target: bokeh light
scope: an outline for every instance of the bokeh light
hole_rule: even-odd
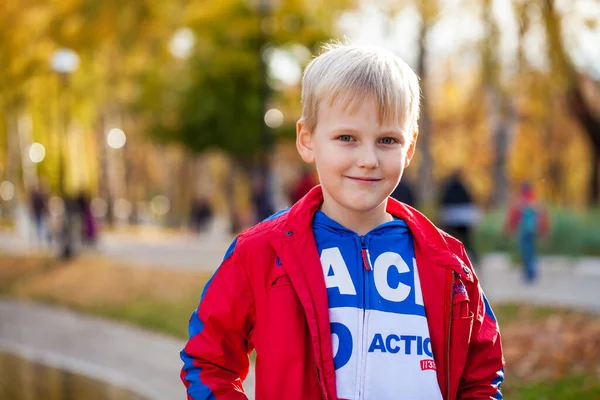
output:
[[[265,114],[264,120],[267,126],[271,128],[278,128],[283,124],[284,120],[284,116],[282,112],[280,110],[276,109],[269,109]]]
[[[70,49],[62,48],[55,51],[52,55],[50,62],[52,69],[57,72],[62,73],[72,73],[78,68],[80,61],[78,54]]]
[[[91,210],[94,217],[99,218],[104,218],[107,214],[108,210],[108,206],[106,201],[104,199],[100,198],[94,198],[91,202]]]
[[[158,195],[153,197],[151,201],[151,208],[154,213],[158,216],[164,216],[170,211],[171,207],[171,203],[168,197],[164,195]]]
[[[43,161],[45,157],[46,152],[45,147],[41,144],[36,142],[31,145],[29,149],[29,156],[30,160],[34,163],[39,163]]]
[[[122,198],[118,198],[120,199],[115,200],[113,207],[114,214],[116,218],[120,220],[125,221],[130,217],[133,209],[131,202]]]
[[[0,185],[0,198],[5,201],[9,201],[13,199],[15,191],[14,186],[11,182],[7,181],[3,181]]]
[[[116,128],[114,128],[109,131],[107,138],[107,142],[110,147],[116,149],[122,148],[125,145],[126,141],[126,136],[123,130]]]
[[[190,55],[193,48],[195,44],[195,35],[193,31],[189,28],[181,28],[176,31],[171,40],[169,44],[169,49],[171,53],[175,58],[182,59],[187,59]]]
[[[269,67],[269,75],[276,79],[285,85],[290,86],[297,86],[302,78],[302,69],[298,60],[297,57],[304,57],[300,54],[301,50],[296,49],[298,56],[294,53],[279,49],[271,49],[265,54]]]

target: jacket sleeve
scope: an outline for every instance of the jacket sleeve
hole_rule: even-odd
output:
[[[503,399],[500,387],[504,379],[504,368],[505,362],[502,349],[499,327],[493,312],[481,287],[477,281],[474,285],[473,293],[469,293],[474,313],[474,320],[467,357],[464,370],[460,379],[457,397],[458,400]],[[463,247],[462,252],[462,259],[469,263]]]
[[[181,373],[181,378],[187,390],[187,400],[202,400],[215,399],[236,400],[247,399],[241,386],[249,371],[249,362],[248,353],[252,350],[249,339],[254,313],[252,296],[246,274],[240,261],[243,257],[239,254],[241,250],[235,250],[236,239],[229,248],[222,263],[205,287],[198,307],[190,317],[189,328],[189,340],[180,355],[184,363]]]

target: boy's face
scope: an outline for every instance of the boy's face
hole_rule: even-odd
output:
[[[415,150],[416,134],[405,132],[400,121],[396,123],[384,122],[381,126],[378,121],[376,102],[367,96],[356,111],[352,113],[335,102],[332,106],[327,102],[322,102],[318,111],[317,126],[313,132],[309,132],[300,120],[297,125],[297,149],[305,162],[315,162],[322,186],[324,198],[323,208],[335,208],[337,212],[368,213],[378,209],[384,213],[387,199],[399,182],[404,169],[408,166]]]

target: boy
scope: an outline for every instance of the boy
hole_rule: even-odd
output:
[[[538,239],[545,239],[549,236],[550,230],[550,222],[547,212],[541,203],[536,202],[532,186],[527,181],[521,184],[518,200],[508,210],[504,228],[506,236],[515,235],[518,237],[519,252],[522,263],[525,283],[530,284],[535,283],[538,274],[537,255],[537,245]]]
[[[181,376],[187,388],[188,399],[247,399],[241,386],[249,370],[248,353],[256,349],[256,400],[365,399],[499,399],[504,363],[497,324],[460,242],[443,233],[417,211],[388,197],[400,180],[415,151],[420,92],[416,75],[402,60],[385,50],[332,44],[306,68],[302,84],[303,115],[297,124],[297,147],[303,161],[316,164],[321,183],[287,211],[281,212],[239,235],[225,255],[225,259],[205,289],[199,306],[190,319],[190,339],[182,353],[184,364]]]

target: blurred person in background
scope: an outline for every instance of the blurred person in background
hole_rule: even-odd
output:
[[[79,213],[81,240],[82,244],[87,245],[94,245],[97,237],[97,226],[91,207],[91,202],[88,195],[82,191],[79,194],[76,200],[78,215]]]
[[[461,170],[456,170],[450,175],[443,188],[441,200],[441,221],[442,229],[462,242],[474,264],[478,264],[478,256],[474,248],[472,240],[472,232],[475,224],[478,218],[478,211],[471,194],[466,185]]]
[[[254,222],[259,222],[269,217],[275,212],[271,194],[268,180],[264,178],[264,174],[256,173],[253,180],[252,203],[254,206]]]
[[[539,238],[544,239],[550,234],[550,223],[548,214],[543,205],[536,201],[533,189],[529,182],[524,182],[521,185],[517,198],[509,208],[507,214],[504,227],[505,235],[510,236],[517,236],[519,252],[523,268],[524,279],[527,284],[532,284],[536,281],[538,273],[537,258],[537,243]]]
[[[44,184],[39,184],[32,188],[30,195],[30,210],[34,225],[36,238],[38,244],[42,244],[49,239],[49,235],[47,231],[48,201],[48,196]]]
[[[289,198],[291,205],[295,204],[299,200],[307,194],[312,188],[318,184],[317,180],[314,175],[311,169],[307,166],[303,166],[302,171],[300,176],[293,186],[291,192],[290,190]]]
[[[213,211],[210,203],[206,197],[202,196],[196,196],[193,201],[191,207],[190,213],[190,217],[192,228],[195,233],[199,234],[206,231],[208,224],[211,220],[213,216]]]
[[[391,197],[412,207],[416,207],[415,199],[413,191],[412,186],[409,182],[405,182],[405,178],[403,178],[393,192],[392,191]]]

